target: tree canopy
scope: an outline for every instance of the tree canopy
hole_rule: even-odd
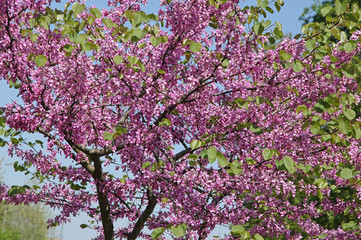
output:
[[[334,7],[336,1],[334,0],[324,0],[322,1],[318,0],[314,0],[314,3],[310,6],[305,8],[299,20],[303,21],[305,25],[306,24],[312,22],[323,22],[325,21],[327,16],[330,18],[332,14],[325,15],[321,13],[321,9],[331,6]],[[356,0],[343,0],[342,3],[344,4],[348,4],[350,5],[354,3],[358,3],[358,1]],[[335,16],[334,14],[333,17]]]
[[[344,239],[360,239],[360,170],[361,116],[359,59],[354,57],[360,53],[360,10],[358,4],[341,1],[321,9],[322,16],[333,15],[324,21],[306,24],[294,39],[284,38],[281,24],[267,20],[268,15],[281,9],[283,1],[257,0],[257,6],[248,6],[247,1],[227,0],[161,0],[159,13],[143,12],[146,1],[130,0],[108,0],[109,7],[101,10],[77,1],[66,2],[65,9],[53,9],[47,0],[0,0],[0,77],[18,91],[19,100],[3,106],[0,121],[2,138],[0,144],[8,147],[9,154],[21,158],[14,165],[15,169],[40,180],[39,185],[1,186],[1,195],[4,201],[25,204],[40,202],[61,210],[61,214],[50,221],[52,225],[61,224],[83,211],[95,220],[81,226],[99,229],[99,239],[164,239],[168,238],[201,239],[213,236],[212,230],[219,225],[232,226],[223,239],[299,239],[303,238]],[[119,229],[113,226],[118,220],[123,220]]]

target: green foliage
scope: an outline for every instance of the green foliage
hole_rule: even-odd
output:
[[[274,153],[274,151],[270,149],[266,148],[267,149],[263,150],[262,155],[264,159],[265,160],[269,160],[273,157]]]
[[[202,142],[198,140],[192,140],[190,144],[191,149],[194,150],[200,148],[202,146]]]
[[[295,164],[294,160],[290,157],[289,156],[285,156],[282,160],[276,161],[276,165],[277,169],[286,171],[292,174],[293,173],[296,171]]]
[[[154,229],[151,235],[152,237],[152,239],[156,239],[161,236],[166,229],[164,227],[160,227],[155,229]]]
[[[172,226],[170,229],[174,236],[177,238],[183,237],[186,233],[187,228],[188,228],[187,224],[183,223],[185,224],[183,224],[176,226]]]
[[[47,240],[51,237],[52,238],[56,238],[56,233],[54,229],[47,229],[47,219],[52,217],[52,215],[47,208],[40,204],[21,205],[5,204],[4,202],[0,202],[0,240]],[[15,162],[14,167],[16,171],[26,171],[32,165],[24,163],[22,166],[19,162]],[[22,186],[13,186],[9,192],[10,196],[12,190],[15,195],[17,191],[23,191],[31,187],[27,185]],[[2,182],[1,169],[1,160],[0,163],[0,182]],[[37,140],[38,145],[43,142]],[[38,187],[34,185],[32,186],[34,189]]]
[[[36,240],[48,240],[51,233],[47,228],[46,218],[50,215],[43,208],[38,205],[6,205],[2,203],[0,205],[0,223],[3,227],[5,233],[0,233],[0,240],[15,240],[19,239]]]
[[[211,146],[208,150],[207,149],[208,159],[211,164],[215,162],[216,160],[217,155],[217,151],[216,148],[212,147]]]
[[[4,230],[4,231],[0,233],[0,240],[21,240],[21,237],[19,232],[15,230]]]
[[[241,239],[245,239],[250,238],[251,235],[250,234],[242,225],[236,225],[231,228],[231,234],[235,237],[240,237]]]
[[[200,51],[202,46],[201,43],[192,41],[190,44],[190,51],[194,52],[198,52]]]
[[[40,55],[36,56],[34,60],[36,65],[39,67],[41,67],[45,65],[47,63],[48,59],[43,55]]]

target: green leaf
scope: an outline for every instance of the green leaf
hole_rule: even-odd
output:
[[[150,37],[150,41],[152,45],[152,46],[156,47],[157,46],[161,43],[161,38],[159,37],[152,36]]]
[[[301,71],[302,71],[303,67],[302,63],[299,61],[297,60],[292,62],[292,66],[293,70],[297,73]]]
[[[306,48],[311,51],[312,50],[315,48],[316,40],[312,38],[308,40],[307,40],[305,44]]]
[[[327,6],[323,8],[320,10],[322,16],[325,17],[327,17],[325,16],[329,14],[334,10],[332,6]]]
[[[341,15],[346,12],[347,8],[347,1],[343,0],[341,3],[340,0],[336,0],[335,3],[335,11],[338,16]]]
[[[226,157],[220,152],[217,152],[217,159],[220,166],[222,168],[226,166],[227,166],[228,162]]]
[[[188,159],[192,159],[196,160],[200,157],[196,154],[190,154],[188,157]]]
[[[297,114],[301,112],[302,111],[305,116],[305,111],[307,114],[308,109],[307,106],[303,105],[299,105],[296,109],[296,112]]]
[[[80,227],[81,228],[83,229],[88,227],[88,225],[86,224],[81,224]]]
[[[201,43],[192,41],[190,44],[190,51],[195,52],[193,53],[198,52],[201,50],[202,45]]]
[[[350,109],[346,109],[344,112],[344,114],[346,117],[347,118],[350,120],[353,120],[356,116],[356,114],[354,110]]]
[[[257,0],[257,5],[262,8],[266,8],[269,4],[269,1],[267,0]]]
[[[146,33],[146,31],[139,28],[133,28],[131,31],[132,34],[131,39],[134,42],[136,42],[143,38],[144,38],[144,37]]]
[[[88,51],[93,49],[94,50],[98,51],[99,49],[99,45],[96,44],[92,42],[87,41],[86,43],[81,46],[85,46],[83,47],[83,51]]]
[[[37,40],[39,34],[30,34],[30,39],[33,43],[34,42]]]
[[[91,12],[94,16],[95,17],[99,19],[100,17],[101,19],[101,11],[97,8],[93,8],[91,9],[90,10],[90,14]]]
[[[319,132],[321,128],[319,122],[315,122],[313,121],[312,120],[310,129],[311,133],[315,134],[315,135],[319,133],[317,132]]]
[[[249,130],[253,133],[258,134],[256,135],[261,134],[263,133],[262,129],[261,129],[257,126],[253,124],[249,127]]]
[[[276,21],[275,23],[277,28],[281,31],[282,31],[282,26],[280,22]]]
[[[80,34],[77,36],[76,37],[75,43],[77,44],[84,43],[86,41],[87,37],[88,36],[84,34]]]
[[[231,234],[237,236],[242,234],[245,230],[243,226],[241,225],[236,225],[234,226],[233,226],[231,230]]]
[[[189,165],[192,166],[198,165],[197,164],[197,162],[192,160],[193,161],[189,161]]]
[[[345,169],[342,169],[340,173],[340,177],[347,180],[348,179],[352,178],[353,176],[352,170],[348,168],[343,168]]]
[[[194,150],[200,148],[202,146],[202,142],[198,140],[192,140],[190,144],[191,149]]]
[[[215,162],[216,160],[217,155],[217,151],[215,147],[211,147],[208,149],[207,150],[208,159],[211,164]]]
[[[185,224],[183,224],[176,226],[172,226],[171,229],[172,232],[175,237],[178,238],[183,237],[186,233],[187,228],[188,228],[187,224],[183,223]]]
[[[138,59],[137,57],[133,56],[128,56],[128,60],[131,66],[135,65],[137,63]]]
[[[113,60],[116,65],[118,65],[122,63],[123,61],[123,60],[122,56],[118,55],[117,55],[113,57]]]
[[[161,41],[161,42],[165,43],[169,42],[167,41],[169,40],[167,35],[162,36],[160,37]]]
[[[171,120],[167,119],[168,118],[163,118],[161,122],[160,121],[159,126],[164,126],[168,127],[171,126]]]
[[[252,237],[256,240],[264,240],[264,239],[261,235],[257,234],[256,234]]]
[[[108,29],[112,29],[114,26],[115,25],[111,19],[105,18],[103,19],[102,20],[102,21],[106,26]]]
[[[149,161],[146,162],[142,164],[142,169],[145,169],[151,166],[151,162]]]
[[[360,127],[356,127],[354,126],[355,133],[355,137],[357,140],[361,138],[361,131]]]
[[[16,145],[19,144],[20,141],[19,140],[15,138],[11,138],[10,140],[12,144]]]
[[[274,32],[272,33],[274,37],[275,35],[276,39],[282,39],[284,37],[284,33],[278,28],[276,28],[272,31]]]
[[[144,71],[146,70],[144,65],[141,60],[140,61],[139,59],[137,63],[142,72],[146,72]]]
[[[138,47],[140,49],[146,47],[146,43],[142,42],[144,43],[139,44]]]
[[[342,228],[345,230],[351,230],[355,228],[357,226],[354,221],[349,221],[351,222],[345,223],[342,224]]]
[[[348,53],[349,53],[355,49],[357,45],[358,44],[354,41],[349,41],[345,43],[344,46],[344,50]]]
[[[36,65],[39,67],[41,67],[45,65],[47,63],[48,59],[43,55],[37,55],[34,60]]]
[[[115,130],[116,130],[116,132],[117,136],[121,136],[123,133],[127,133],[127,128],[121,126],[117,126]]]
[[[310,27],[310,24],[306,24],[302,26],[301,31],[303,34],[307,35],[309,31]]]
[[[222,65],[225,69],[226,68],[229,66],[229,61],[227,58],[222,61]]]
[[[51,20],[49,16],[41,16],[38,20],[41,26],[42,26],[46,29],[49,29],[49,26],[51,22]]]
[[[287,172],[292,173],[294,173],[296,171],[295,167],[295,163],[293,159],[291,157],[287,156],[283,158],[284,165],[287,171]]]
[[[281,60],[287,61],[291,59],[292,57],[292,56],[283,50],[282,50],[279,52],[279,56]]]
[[[137,27],[141,25],[142,22],[147,22],[148,20],[147,16],[144,12],[140,11],[141,12],[133,12],[131,16],[129,16],[130,18],[131,23],[133,27]]]
[[[104,131],[103,138],[108,141],[113,140],[116,136],[116,135],[107,131],[105,133]]]
[[[274,44],[275,43],[275,39],[274,38],[270,36],[268,39],[268,40],[270,44]]]
[[[262,23],[258,22],[259,23],[256,23],[253,27],[254,32],[258,35],[261,35],[264,30],[264,27]]]
[[[248,231],[244,231],[241,235],[242,239],[247,239],[251,237],[250,233]]]
[[[344,134],[347,135],[351,129],[351,124],[349,120],[348,119],[340,118],[338,122],[340,131]]]
[[[263,149],[262,155],[264,159],[265,160],[269,160],[273,157],[274,153],[273,151],[267,148],[264,150]]]
[[[343,30],[340,34],[340,42],[345,42],[347,39],[347,35]]]
[[[165,229],[164,227],[161,227],[157,228],[153,230],[151,235],[153,240],[157,239],[159,237],[164,233]]]
[[[76,3],[73,4],[72,9],[75,15],[79,14],[83,12],[85,8],[84,4],[80,4],[76,2]]]

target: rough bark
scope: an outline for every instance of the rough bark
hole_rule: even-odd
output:
[[[113,223],[111,218],[109,201],[108,200],[107,192],[103,191],[102,190],[98,183],[97,185],[97,193],[99,205],[101,213],[101,217],[103,229],[104,231],[105,240],[114,240],[114,228]]]
[[[105,240],[114,240],[114,228],[113,223],[111,218],[110,205],[108,200],[107,191],[105,191],[102,187],[102,183],[104,180],[103,172],[101,162],[99,156],[90,156],[90,159],[94,164],[95,169],[93,177],[96,179],[97,183],[96,182],[98,201],[99,205],[101,214],[101,217],[104,234]]]
[[[148,191],[148,204],[146,208],[139,218],[134,227],[132,232],[128,235],[128,240],[134,240],[136,239],[143,228],[145,224],[145,223],[151,214],[152,214],[157,203],[157,199],[149,189]]]

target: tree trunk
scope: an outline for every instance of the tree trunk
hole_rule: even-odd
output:
[[[103,189],[102,184],[104,180],[102,165],[99,156],[92,156],[89,158],[93,161],[94,165],[94,172],[93,176],[96,181],[97,194],[101,215],[102,224],[105,238],[105,240],[114,240],[114,228],[113,223],[111,218],[110,205],[108,199],[107,191]]]
[[[101,188],[100,183],[97,183],[97,193],[99,205],[101,213],[101,217],[105,240],[114,240],[114,229],[112,219],[111,220],[110,205],[108,199],[107,192],[103,192]]]
[[[136,239],[143,228],[145,224],[145,223],[151,214],[152,214],[155,207],[157,203],[157,199],[149,189],[148,192],[148,204],[146,208],[139,218],[134,227],[132,232],[128,235],[128,240],[136,240]]]

